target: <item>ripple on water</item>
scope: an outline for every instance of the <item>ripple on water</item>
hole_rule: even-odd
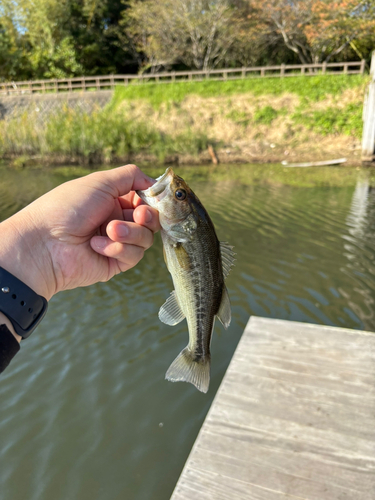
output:
[[[47,316],[34,335],[22,344],[22,349],[0,380],[0,490],[5,496],[4,500],[45,500],[130,498],[136,500],[169,497],[250,314],[375,331],[374,303],[375,293],[375,197],[367,183],[359,178],[357,186],[338,188],[300,188],[271,184],[246,185],[239,182],[194,182],[194,174],[190,174],[192,186],[208,210],[216,226],[219,239],[235,246],[236,264],[227,281],[232,305],[232,324],[227,332],[217,322],[212,342],[212,377],[210,391],[205,396],[187,384],[172,384],[164,380],[165,370],[188,341],[186,322],[170,327],[159,322],[157,312],[172,290],[172,283],[163,261],[160,236],[136,269],[115,278],[108,283],[62,293],[53,298]],[[4,217],[63,180],[51,172],[33,176],[23,171],[15,176],[12,171],[0,186],[0,212]]]

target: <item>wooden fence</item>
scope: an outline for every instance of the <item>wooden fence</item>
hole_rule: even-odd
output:
[[[77,77],[69,79],[38,80],[0,83],[0,94],[11,95],[42,93],[53,93],[81,91],[113,90],[116,85],[123,85],[149,83],[167,83],[187,81],[197,81],[210,80],[223,81],[259,77],[285,77],[302,75],[311,76],[323,74],[365,74],[365,60],[353,62],[330,63],[295,65],[281,65],[257,67],[246,67],[231,69],[214,69],[203,71],[179,71],[150,74],[124,75],[116,75],[85,77]]]

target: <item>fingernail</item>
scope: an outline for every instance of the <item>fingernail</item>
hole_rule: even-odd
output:
[[[120,225],[118,225],[116,229],[116,233],[119,238],[123,238],[127,237],[129,233],[129,229],[126,225],[122,224]]]
[[[146,210],[145,218],[145,222],[147,223],[151,222],[152,218],[152,214],[150,210]]]

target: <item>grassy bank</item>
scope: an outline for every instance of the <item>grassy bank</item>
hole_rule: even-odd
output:
[[[208,143],[213,145],[220,160],[226,163],[264,161],[319,159],[329,156],[346,156],[353,161],[359,159],[363,100],[367,79],[361,75],[253,79],[224,82],[206,82],[135,85],[117,88],[110,104],[89,114],[63,106],[58,113],[41,117],[35,109],[18,116],[0,121],[0,155],[4,158],[12,158],[16,165],[28,163],[32,157],[37,161],[60,163],[111,163],[119,161],[190,163],[209,162]]]

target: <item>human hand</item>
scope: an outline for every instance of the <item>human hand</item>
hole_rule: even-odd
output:
[[[160,229],[158,212],[142,203],[135,190],[144,190],[154,182],[133,164],[122,167],[106,171],[101,171],[63,184],[44,195],[0,225],[0,265],[6,269],[48,300],[57,292],[108,280],[118,273],[125,271],[136,265],[153,242],[153,233]]]

